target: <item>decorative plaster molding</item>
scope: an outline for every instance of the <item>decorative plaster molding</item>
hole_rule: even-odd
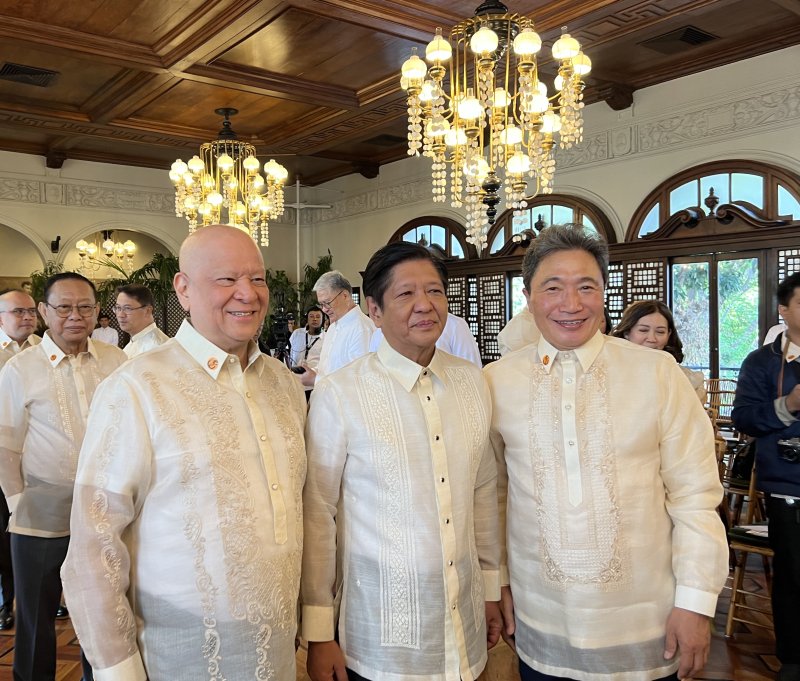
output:
[[[0,201],[46,204],[85,208],[95,208],[174,215],[174,194],[165,192],[128,190],[91,185],[24,180],[15,178],[0,178]]]
[[[30,203],[41,203],[41,183],[33,181],[27,181],[10,178],[8,179],[0,179],[0,200]]]

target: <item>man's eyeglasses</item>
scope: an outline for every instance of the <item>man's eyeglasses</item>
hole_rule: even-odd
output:
[[[123,306],[115,305],[111,308],[115,314],[118,315],[123,313],[127,315],[137,310],[142,309],[147,306],[134,307],[127,305]]]
[[[9,313],[13,315],[18,318],[22,318],[27,315],[27,316],[36,317],[37,309],[34,307],[30,308],[15,308],[8,310],[0,310],[0,312],[4,312]]]
[[[73,310],[77,309],[79,315],[85,318],[90,317],[95,313],[96,305],[92,304],[71,305],[63,304],[54,306],[47,302],[46,305],[54,309],[57,315],[62,318],[66,318],[69,317]]]
[[[330,310],[334,301],[341,295],[347,291],[343,289],[330,300],[326,302],[320,301],[319,302],[320,307],[324,310]]]

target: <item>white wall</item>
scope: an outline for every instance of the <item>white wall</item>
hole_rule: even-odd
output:
[[[581,146],[558,154],[555,190],[589,199],[605,211],[621,239],[636,208],[654,187],[677,172],[700,163],[729,158],[747,158],[773,163],[800,174],[800,75],[796,69],[800,56],[800,45],[636,92],[632,108],[617,113],[601,102],[585,109],[585,141]],[[166,171],[67,160],[61,170],[47,170],[42,157],[0,151],[0,276],[26,276],[50,257],[49,242],[60,233],[62,241],[61,261],[77,240],[105,228],[145,234],[175,253],[188,230],[186,221],[174,217],[174,195]],[[463,222],[463,215],[446,204],[433,204],[430,199],[429,159],[412,158],[382,167],[378,178],[368,180],[356,175],[301,192],[301,204],[330,204],[332,208],[301,210],[300,261],[313,264],[330,249],[336,266],[357,285],[369,257],[404,222],[422,215],[441,215]],[[268,267],[285,270],[293,280],[297,269],[295,211],[288,208],[285,215],[270,227],[270,247],[264,251]],[[294,187],[287,187],[286,204],[296,202]],[[6,251],[24,252],[24,257],[8,257]]]

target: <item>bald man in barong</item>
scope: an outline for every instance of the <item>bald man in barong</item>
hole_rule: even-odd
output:
[[[179,681],[257,679],[284,681],[295,678],[295,637],[302,545],[302,492],[306,466],[303,435],[306,408],[302,389],[283,364],[261,353],[252,339],[267,313],[269,296],[262,253],[247,233],[230,226],[201,227],[184,241],[179,254],[180,269],[173,281],[179,301],[189,316],[172,340],[123,364],[96,392],[79,461],[71,521],[72,543],[61,573],[74,626],[97,681]]]

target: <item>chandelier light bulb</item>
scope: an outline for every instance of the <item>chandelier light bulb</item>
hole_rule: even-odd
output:
[[[437,27],[434,39],[426,46],[426,60],[432,63],[443,62],[449,60],[452,54],[452,48],[450,44],[442,35],[442,29]]]
[[[507,163],[508,171],[513,174],[518,175],[522,175],[530,170],[531,166],[531,161],[528,155],[519,150],[517,150],[509,159]]]
[[[264,178],[260,174],[256,174],[253,178],[252,182],[252,186],[254,190],[258,191],[264,186],[265,182]]]
[[[580,45],[578,41],[570,36],[568,33],[563,33],[561,37],[554,44],[552,48],[552,54],[554,59],[560,60],[573,59],[580,51]]]
[[[425,64],[416,54],[416,47],[412,51],[412,55],[402,64],[402,76],[406,78],[411,82],[423,80],[427,72],[427,68]]]
[[[464,173],[471,178],[474,184],[479,184],[483,182],[491,171],[488,162],[481,156],[473,156],[464,163]]]
[[[555,77],[554,82],[554,89],[560,92],[563,88],[564,83],[564,79],[560,74]]]
[[[226,153],[222,153],[217,159],[217,164],[220,171],[227,174],[233,169],[234,163],[233,158]]]
[[[85,254],[86,250],[87,250],[88,244],[85,240],[81,239],[76,243],[76,247],[80,253],[81,254]]]
[[[249,156],[244,159],[243,164],[243,168],[251,174],[258,172],[260,165],[258,159],[254,156]]]
[[[109,238],[102,243],[103,250],[109,255],[114,251],[115,246],[115,242]]]
[[[201,159],[196,155],[189,160],[188,164],[184,164],[192,174],[198,174],[205,169],[204,165]]]
[[[536,54],[541,50],[542,43],[541,36],[529,27],[522,30],[516,37],[513,42],[513,49],[516,54],[521,57],[530,57]]]
[[[264,172],[276,182],[283,183],[288,177],[288,170],[276,161],[274,159],[270,159],[264,166]]]
[[[466,134],[463,128],[457,127],[451,127],[445,134],[444,138],[447,146],[454,147],[466,144],[467,140]]]
[[[539,93],[545,96],[546,98],[548,95],[548,89],[546,84],[542,81],[536,81],[536,82],[535,86]]]
[[[473,53],[487,56],[494,52],[497,48],[499,43],[499,39],[497,35],[492,29],[487,26],[483,26],[474,34],[470,40],[470,47]]]
[[[590,58],[580,51],[572,60],[573,69],[575,73],[581,76],[588,74],[591,70],[592,66]]]
[[[560,116],[550,109],[542,116],[542,123],[541,132],[549,134],[552,134],[560,131],[562,125]]]
[[[218,207],[222,205],[223,201],[223,196],[218,192],[211,192],[207,197],[207,202],[213,207]]]
[[[492,100],[492,104],[493,108],[502,109],[507,107],[510,102],[510,98],[508,92],[503,88],[496,88],[493,93]]]
[[[500,139],[501,143],[507,146],[512,147],[522,142],[523,138],[523,131],[518,127],[512,125],[505,128],[500,134]]]
[[[187,172],[188,168],[186,163],[179,159],[172,164],[171,169],[171,173],[175,173],[176,175],[181,176]]]
[[[460,101],[459,101],[457,110],[459,117],[465,121],[474,121],[482,117],[483,113],[483,108],[479,100],[475,98],[472,89],[468,89],[466,96]]]
[[[538,91],[524,98],[522,102],[522,109],[528,113],[544,113],[549,108],[549,101],[546,95],[544,95]]]
[[[434,80],[425,80],[422,86],[422,89],[419,95],[420,102],[431,102],[439,97],[438,87]]]
[[[88,243],[86,248],[86,252],[90,257],[94,257],[99,249],[95,243]]]
[[[134,255],[137,249],[136,244],[131,240],[125,240],[127,241],[123,244],[126,254],[131,257]]]

